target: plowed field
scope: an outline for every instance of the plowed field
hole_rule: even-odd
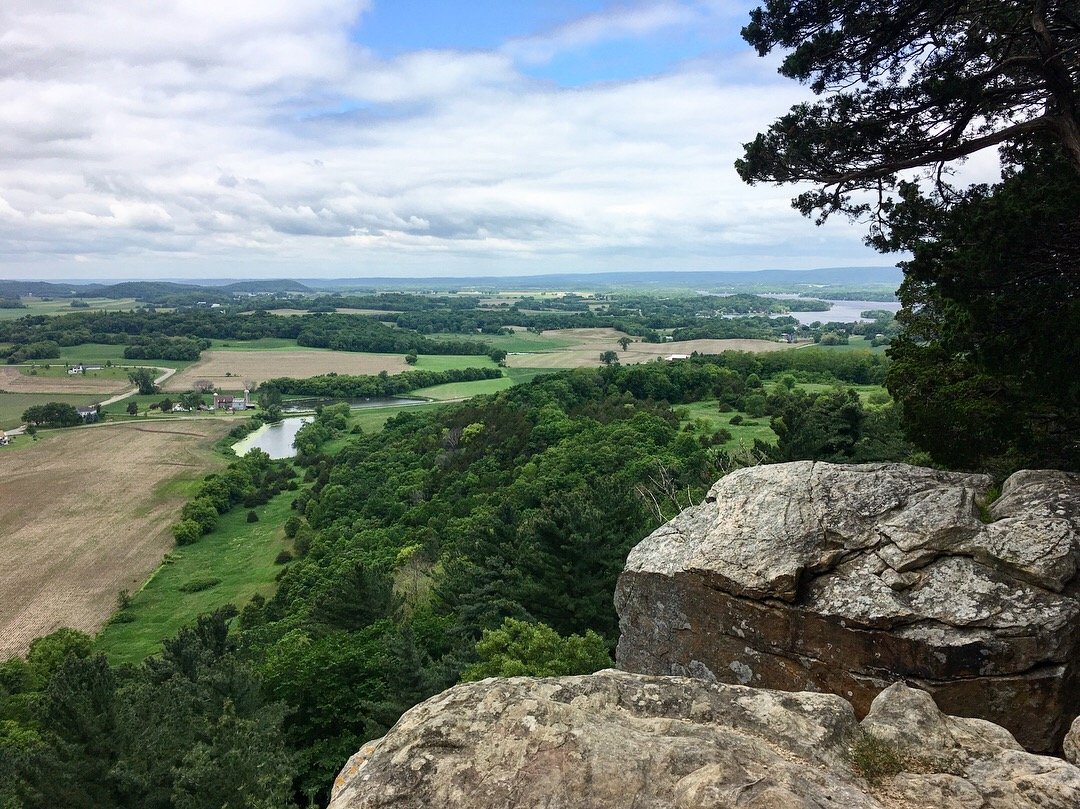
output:
[[[191,390],[196,380],[205,379],[211,381],[218,390],[241,390],[245,381],[258,384],[267,379],[278,377],[304,378],[334,372],[341,374],[376,374],[384,370],[392,374],[408,370],[403,355],[395,355],[313,350],[270,350],[248,351],[207,350],[198,362],[179,372],[164,385],[166,391],[182,391]]]
[[[173,482],[200,478],[227,461],[208,448],[232,426],[230,422],[174,420],[160,425],[106,425],[48,433],[34,445],[0,456],[0,660],[24,652],[32,639],[64,625],[95,633],[112,614],[119,591],[138,589],[174,544],[169,529],[188,495]]]
[[[115,393],[131,386],[127,379],[85,377],[81,375],[63,376],[36,376],[25,374],[16,366],[0,366],[0,390],[15,393]]]
[[[505,359],[508,366],[526,368],[557,368],[596,367],[600,365],[600,353],[609,350],[617,351],[620,364],[633,364],[652,361],[660,357],[693,353],[716,354],[726,351],[759,352],[781,350],[794,347],[785,343],[767,340],[739,339],[707,339],[662,343],[646,343],[635,340],[624,352],[618,344],[618,338],[628,336],[611,328],[581,328],[544,331],[543,337],[575,340],[573,346],[543,352],[512,354]]]

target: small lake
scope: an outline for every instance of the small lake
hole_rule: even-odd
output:
[[[238,456],[242,456],[252,449],[257,448],[267,453],[271,459],[282,459],[294,457],[296,453],[293,443],[294,438],[302,426],[312,420],[310,417],[291,417],[274,424],[262,426],[232,446],[233,450]]]
[[[283,412],[297,412],[313,410],[318,406],[325,406],[343,402],[347,402],[352,409],[377,408],[428,403],[427,399],[399,397],[355,399],[315,398],[289,400],[283,403]]]

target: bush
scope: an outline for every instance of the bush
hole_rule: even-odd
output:
[[[294,557],[290,551],[287,550],[283,550],[276,555],[274,563],[277,565],[282,565],[293,561]]]
[[[207,497],[197,497],[184,505],[181,513],[184,520],[194,521],[200,528],[200,534],[208,534],[217,526],[218,512],[216,505]]]
[[[258,514],[254,510],[250,510],[247,515],[246,519],[247,523],[255,523],[259,521]]]
[[[754,395],[747,396],[744,402],[744,411],[749,415],[753,417],[761,417],[767,414],[767,405],[766,398],[758,393]]]
[[[189,593],[194,593],[204,591],[212,588],[221,582],[221,578],[211,577],[199,578],[190,580],[178,588],[180,592]]]
[[[173,535],[177,544],[181,546],[195,543],[203,534],[201,527],[198,523],[191,519],[184,519],[172,527]]]
[[[285,536],[291,539],[295,537],[301,526],[301,521],[299,517],[295,515],[291,515],[286,521],[284,525]]]
[[[743,423],[744,418],[741,414],[737,414],[729,419],[729,424],[737,426]]]
[[[879,783],[884,778],[894,776],[905,770],[906,757],[895,743],[864,731],[860,731],[849,748],[849,755],[854,770],[872,785]]]

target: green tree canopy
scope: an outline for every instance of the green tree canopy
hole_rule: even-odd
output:
[[[943,164],[996,145],[1023,143],[1036,134],[1060,144],[1074,167],[1080,169],[1080,108],[1076,89],[1080,80],[1080,21],[1075,0],[941,0],[770,0],[754,11],[742,35],[763,56],[777,49],[788,50],[780,69],[783,75],[808,83],[824,100],[797,105],[749,144],[736,169],[747,182],[809,182],[819,186],[794,200],[800,211],[863,213],[872,206],[857,191],[886,192],[894,188],[902,170]]]
[[[507,618],[497,630],[484,630],[482,638],[475,644],[479,661],[468,667],[462,675],[463,681],[472,681],[490,677],[531,676],[545,677],[592,673],[612,665],[603,637],[589,629],[584,636],[575,634],[563,638],[552,628],[542,623],[533,623]]]
[[[882,251],[910,253],[902,289],[901,334],[893,343],[888,386],[901,405],[902,422],[909,437],[939,463],[1005,474],[1023,465],[1080,469],[1077,429],[1080,400],[1075,375],[1080,334],[1077,293],[1080,264],[1080,11],[1075,0],[994,0],[926,2],[919,0],[766,0],[742,34],[763,55],[776,49],[787,50],[780,72],[809,85],[823,100],[795,107],[747,146],[736,167],[746,182],[809,182],[817,187],[796,197],[795,208],[820,220],[837,211],[858,217],[870,213],[868,243]],[[1001,150],[1002,183],[954,189],[948,182],[952,162],[995,145]],[[929,173],[922,179],[910,176],[918,168]]]

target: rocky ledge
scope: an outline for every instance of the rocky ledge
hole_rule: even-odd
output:
[[[1007,731],[988,722],[944,716],[926,693],[897,684],[879,694],[861,725],[848,702],[834,695],[772,691],[673,677],[651,677],[608,670],[591,676],[544,679],[517,678],[459,685],[408,711],[385,737],[364,747],[349,763],[336,782],[330,809],[370,809],[394,807],[437,807],[441,809],[670,809],[826,809],[967,809],[1073,809],[1080,804],[1080,770],[1062,760],[1026,753]]]
[[[715,483],[702,504],[684,512],[641,542],[631,553],[615,594],[621,631],[616,662],[621,669],[648,674],[687,674],[712,680],[794,691],[819,691],[845,696],[863,717],[875,696],[891,683],[902,680],[926,690],[947,713],[990,720],[1010,730],[1029,751],[1059,751],[1069,722],[1080,712],[1080,480],[1055,471],[1022,471],[1007,479],[998,498],[987,507],[990,480],[984,476],[943,472],[897,464],[842,465],[797,462],[739,470]]]

